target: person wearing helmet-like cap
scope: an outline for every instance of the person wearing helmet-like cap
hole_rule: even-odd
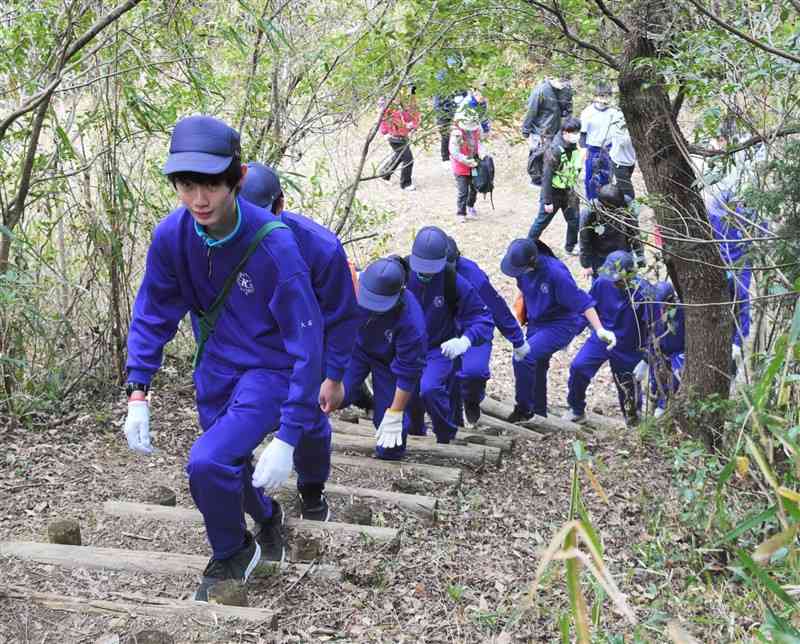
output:
[[[457,187],[456,219],[460,222],[477,219],[477,212],[475,208],[477,193],[474,182],[479,161],[486,153],[481,141],[481,118],[478,108],[478,101],[469,93],[459,104],[456,111],[450,136],[449,149],[451,164]]]

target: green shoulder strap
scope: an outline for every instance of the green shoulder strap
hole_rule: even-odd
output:
[[[242,258],[226,280],[221,291],[207,311],[201,311],[197,313],[200,335],[198,339],[193,362],[193,369],[197,367],[202,356],[206,342],[214,330],[216,322],[222,311],[223,305],[235,281],[251,256],[264,238],[277,228],[289,228],[282,221],[271,221],[264,224],[256,233],[251,241]]]

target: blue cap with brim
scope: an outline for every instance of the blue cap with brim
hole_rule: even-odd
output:
[[[241,197],[250,202],[264,208],[271,208],[273,204],[280,194],[282,194],[282,190],[277,173],[270,167],[260,163],[255,162],[247,163],[248,169],[240,193]]]
[[[506,275],[512,277],[517,277],[529,270],[532,266],[533,261],[538,255],[538,250],[535,242],[527,238],[522,239],[517,239],[511,242],[501,262],[501,271]]]
[[[395,306],[402,292],[405,281],[405,270],[399,262],[389,259],[379,259],[368,266],[360,275],[357,299],[359,305],[365,309],[379,313],[386,312]]]
[[[208,116],[192,116],[183,119],[176,124],[170,142],[169,155],[162,172],[167,175],[179,172],[193,172],[210,175],[220,174],[226,170],[234,159],[241,157],[239,133],[222,121]]]
[[[413,271],[424,274],[435,274],[444,270],[447,261],[448,239],[446,234],[440,228],[433,226],[428,226],[421,229],[415,238],[410,259],[410,265]]]
[[[631,254],[625,251],[615,251],[608,255],[598,272],[602,275],[616,282],[625,279],[631,273],[635,271],[633,258]]]

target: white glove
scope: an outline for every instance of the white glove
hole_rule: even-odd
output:
[[[404,412],[395,410],[387,409],[377,430],[376,437],[376,445],[385,448],[394,448],[402,445],[402,440],[403,420]]]
[[[597,332],[597,336],[600,340],[608,345],[607,348],[608,351],[612,350],[616,345],[617,341],[616,337],[614,333],[606,329],[601,327]]]
[[[153,451],[150,441],[149,424],[149,406],[147,401],[140,400],[128,402],[128,411],[124,426],[124,430],[130,449],[145,454],[151,454]]]
[[[253,487],[263,487],[267,492],[271,492],[279,488],[288,478],[292,470],[293,462],[294,447],[277,438],[273,438],[261,455],[256,466],[252,480]]]
[[[523,344],[519,347],[513,348],[513,359],[516,361],[521,361],[530,353],[531,347],[526,339]]]
[[[441,344],[440,348],[443,355],[449,359],[453,360],[466,352],[471,347],[471,342],[469,338],[465,336],[462,336],[457,338],[453,338]]]
[[[633,371],[633,375],[635,380],[641,383],[646,380],[649,370],[649,366],[646,361],[642,360],[636,366]]]
[[[736,363],[740,363],[742,361],[743,355],[741,347],[736,344],[732,344],[731,354],[732,358]]]

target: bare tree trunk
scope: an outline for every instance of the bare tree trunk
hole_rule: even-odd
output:
[[[723,399],[728,397],[732,323],[727,307],[712,304],[729,300],[729,295],[716,244],[702,242],[712,238],[704,202],[695,185],[696,176],[688,158],[686,143],[672,113],[672,107],[660,79],[642,60],[657,55],[655,44],[647,35],[667,30],[669,10],[663,0],[640,0],[632,10],[638,18],[628,23],[636,26],[628,34],[619,81],[621,104],[649,193],[658,197],[653,206],[665,239],[664,249],[670,275],[686,305],[686,363],[682,384],[682,396],[697,401],[716,395]],[[717,444],[722,419],[717,407],[709,406],[706,415],[676,414],[676,422],[681,429],[701,438],[709,445]]]

